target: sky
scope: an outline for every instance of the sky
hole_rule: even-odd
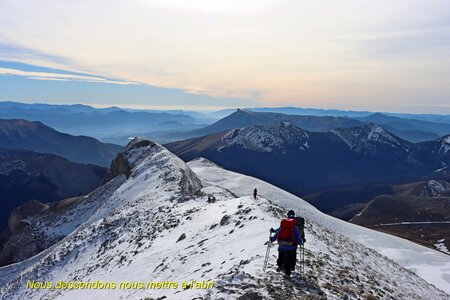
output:
[[[84,0],[72,1],[50,0],[0,0],[0,101],[11,101],[53,103],[83,103],[101,107],[113,105],[140,108],[166,108],[213,109],[229,107],[273,107],[288,106],[398,112],[450,114],[450,4],[448,0],[328,0],[314,1],[292,0]]]

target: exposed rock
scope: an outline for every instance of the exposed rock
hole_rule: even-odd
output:
[[[114,178],[120,174],[124,174],[127,178],[131,175],[131,168],[123,152],[120,152],[112,162],[111,165],[110,169],[109,169],[105,180],[106,182]]]
[[[186,239],[186,235],[184,232],[178,239],[176,242],[177,243],[185,239]]]
[[[228,215],[224,215],[221,220],[220,222],[220,226],[223,226],[229,224],[229,221],[231,217]]]
[[[11,234],[17,233],[21,229],[22,229],[24,225],[21,221],[29,216],[37,215],[48,209],[49,205],[44,204],[36,200],[31,200],[20,206],[13,211],[10,216],[8,223],[9,230]]]
[[[241,300],[262,300],[263,298],[262,296],[255,292],[247,292],[236,299]]]
[[[105,180],[106,182],[114,178],[120,174],[124,174],[128,179],[132,172],[132,167],[129,162],[126,156],[128,152],[138,148],[146,147],[151,146],[156,146],[156,144],[148,140],[142,139],[136,137],[126,146],[122,152],[118,153],[115,159],[111,163],[111,165]]]
[[[150,146],[152,146],[156,145],[155,143],[149,140],[144,139],[135,137],[137,138],[135,138],[129,142],[129,143],[125,148],[123,152],[125,152],[129,151],[133,149]]]

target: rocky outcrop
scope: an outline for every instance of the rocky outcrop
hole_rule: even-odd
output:
[[[112,179],[121,174],[123,174],[128,178],[131,174],[131,168],[127,160],[124,155],[124,153],[119,153],[113,161],[112,161],[110,169],[108,171],[105,181],[106,182]]]
[[[123,151],[119,153],[116,157],[111,163],[110,169],[108,171],[105,181],[106,182],[112,179],[121,174],[125,175],[128,179],[131,174],[132,168],[126,156],[128,152],[134,149],[151,146],[156,144],[148,140],[138,138],[134,138],[124,149]]]
[[[17,233],[19,231],[24,227],[22,220],[29,216],[39,215],[44,211],[48,209],[49,205],[44,204],[36,200],[32,200],[15,209],[11,214],[8,223],[8,227],[9,231],[12,235]]]

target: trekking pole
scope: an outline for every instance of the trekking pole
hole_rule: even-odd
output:
[[[269,257],[271,245],[272,244],[271,239],[271,231],[269,234],[269,240],[267,248],[266,253],[265,259],[263,267],[263,272],[267,271],[266,270],[267,265]]]
[[[304,275],[305,267],[305,260],[304,249],[304,245],[302,245],[302,275]]]
[[[303,245],[300,245],[299,254],[300,270],[300,274],[304,273],[302,271],[303,267],[302,262],[302,249]]]

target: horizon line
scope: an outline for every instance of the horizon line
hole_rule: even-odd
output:
[[[166,111],[177,110],[203,112],[215,112],[223,110],[236,109],[291,109],[318,110],[316,111],[338,111],[342,112],[365,113],[398,114],[411,115],[427,115],[446,116],[450,116],[450,114],[424,113],[419,113],[387,111],[368,110],[332,108],[311,107],[291,106],[293,105],[283,106],[253,106],[249,107],[231,106],[182,105],[165,105],[123,104],[86,103],[81,102],[71,103],[60,103],[38,102],[24,102],[8,100],[0,100],[0,103],[6,103],[6,102],[23,104],[28,105],[39,105],[39,104],[55,106],[74,105],[80,105],[89,106],[96,109],[103,109],[116,107],[120,109],[139,110],[153,110]]]

